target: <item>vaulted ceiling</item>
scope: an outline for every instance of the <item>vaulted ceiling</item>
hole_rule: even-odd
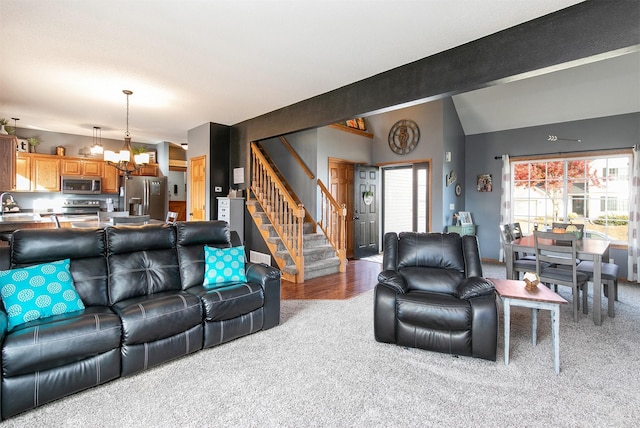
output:
[[[0,118],[19,118],[18,127],[91,136],[94,125],[102,127],[102,137],[121,139],[125,126],[126,97],[121,90],[130,88],[130,129],[134,141],[152,143],[163,141],[185,142],[188,130],[210,121],[232,125],[519,24],[575,4],[580,0],[537,0],[533,2],[500,0],[404,0],[389,1],[361,0],[222,0],[200,1],[160,0],[149,1],[0,0]],[[536,77],[453,96],[466,134],[640,111],[640,58],[638,52]]]

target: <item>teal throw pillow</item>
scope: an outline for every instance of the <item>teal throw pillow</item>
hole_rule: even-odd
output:
[[[218,248],[205,246],[205,272],[203,285],[210,288],[231,283],[239,283],[246,282],[245,265],[245,255],[244,246],[225,248]]]
[[[16,269],[0,271],[0,291],[2,300],[8,316],[8,329],[10,330],[16,326],[30,321],[55,315],[72,312],[84,309],[85,307],[76,290],[69,270],[70,260],[66,259],[58,261]]]

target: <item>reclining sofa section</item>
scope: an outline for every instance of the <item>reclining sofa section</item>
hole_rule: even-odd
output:
[[[203,221],[199,222],[180,222],[175,225],[116,226],[93,230],[73,229],[35,229],[19,230],[13,233],[9,261],[1,260],[0,265],[14,269],[68,258],[74,285],[85,306],[84,310],[31,321],[8,330],[0,329],[2,353],[1,417],[7,418],[48,402],[120,377],[140,372],[164,362],[262,330],[278,325],[280,314],[280,271],[269,266],[249,263],[245,265],[247,281],[212,289],[202,286],[205,271],[204,246],[226,248],[231,246],[231,234],[225,221]],[[7,314],[0,309],[0,325],[6,325]]]

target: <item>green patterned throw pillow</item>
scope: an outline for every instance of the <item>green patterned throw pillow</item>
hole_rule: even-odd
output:
[[[0,291],[2,300],[8,316],[8,329],[10,330],[16,326],[33,320],[76,311],[83,310],[85,307],[76,290],[69,270],[70,260],[66,259],[58,261],[16,269],[0,271]]]
[[[234,283],[239,283],[246,282],[245,265],[245,257],[244,246],[228,248],[219,248],[204,246],[205,256],[205,272],[203,285],[209,288],[213,288]]]

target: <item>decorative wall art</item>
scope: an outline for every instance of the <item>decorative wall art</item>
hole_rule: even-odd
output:
[[[389,148],[395,153],[401,155],[406,155],[415,149],[420,139],[420,132],[417,124],[413,120],[405,119],[397,122],[393,125],[389,133],[388,140]]]
[[[472,225],[473,225],[473,223],[470,212],[460,211],[459,214],[459,221],[461,226]]]
[[[477,176],[477,188],[478,192],[492,192],[492,178],[491,174],[482,174]]]
[[[341,123],[342,124],[350,128],[356,129],[362,131],[366,131],[366,126],[364,118],[361,117],[357,118],[351,119]]]

